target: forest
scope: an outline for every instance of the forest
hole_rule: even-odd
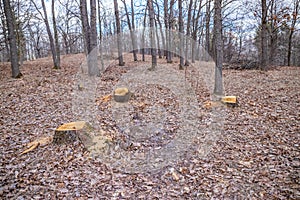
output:
[[[299,10],[300,0],[112,0],[0,0],[0,152],[0,199],[300,199],[300,193],[300,49],[300,19]]]

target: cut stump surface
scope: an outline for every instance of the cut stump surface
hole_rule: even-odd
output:
[[[79,140],[83,143],[86,148],[87,148],[92,145],[93,145],[93,140],[92,133],[94,130],[91,125],[90,126],[87,122],[81,121],[76,121],[78,122],[73,122],[65,124],[62,125],[55,130],[55,133],[53,137],[53,143],[58,144],[69,144]]]

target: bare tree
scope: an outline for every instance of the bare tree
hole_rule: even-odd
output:
[[[82,25],[85,38],[86,54],[87,54],[88,64],[88,74],[91,76],[98,76],[100,75],[100,71],[98,67],[97,58],[98,49],[97,48],[97,43],[96,16],[96,0],[90,0],[90,20],[88,19],[87,6],[87,1],[85,0],[81,0],[80,3],[80,8]]]
[[[290,28],[289,26],[288,43],[288,51],[287,55],[288,65],[289,66],[291,65],[291,61],[292,47],[292,41],[293,35],[295,31],[295,29],[296,23],[299,18],[298,19],[299,11],[299,6],[300,0],[294,0],[293,5],[294,3],[293,7],[294,6],[292,14],[292,22]]]
[[[117,0],[114,0],[114,6],[116,22],[117,36],[118,53],[119,65],[120,66],[124,66],[122,51],[123,51],[122,48],[123,48],[122,45],[121,28],[120,22],[119,11]]]
[[[52,6],[51,4],[52,14],[53,29],[54,33],[55,49],[55,61],[54,68],[56,69],[60,69],[60,47],[58,33],[56,22],[55,11],[55,0],[52,0]]]
[[[174,18],[173,20],[174,14],[173,7],[175,3],[175,1],[174,0],[170,0],[170,8],[169,6],[170,13],[168,15],[168,41],[169,39],[168,46],[168,53],[167,51],[168,55],[167,60],[168,63],[172,63],[172,47],[173,49],[172,45],[173,33],[172,35],[173,24],[174,26],[173,22]]]
[[[162,58],[162,54],[164,52],[164,56],[165,55],[166,45],[165,36],[164,36],[162,24],[160,18],[160,6],[158,4],[157,0],[156,1],[152,2],[156,4],[157,13],[155,14],[157,14],[156,17],[156,25],[157,27],[157,23],[158,21],[159,29],[157,29],[157,31],[159,30],[160,32],[162,43],[162,48],[164,51],[162,52],[162,50],[161,51],[160,47],[158,47],[160,51],[159,52],[159,58]],[[157,38],[159,39],[158,32],[157,34]],[[159,40],[158,43],[159,45]]]
[[[206,5],[205,22],[205,47],[207,54],[206,52],[206,56],[205,58],[207,62],[209,59],[209,54],[211,53],[210,40],[210,25],[211,11],[210,6],[211,4],[211,0],[208,0],[207,4]]]
[[[164,54],[166,57],[167,61],[169,61],[169,52],[168,54],[169,50],[169,39],[168,28],[169,30],[168,21],[168,0],[164,0],[164,19],[165,29],[166,43],[165,41],[166,46],[165,46],[166,48],[164,49],[166,49]]]
[[[57,48],[56,48],[54,40],[52,34],[48,18],[48,14],[46,8],[45,1],[43,0],[41,0],[42,8],[43,13],[41,12],[36,3],[34,0],[31,0],[31,1],[36,9],[39,13],[43,20],[45,24],[50,44],[50,45],[52,56],[54,67],[54,68],[59,69],[60,67],[59,59],[57,59],[57,51],[56,53]],[[54,5],[52,5],[52,15],[54,12]],[[52,3],[54,3],[53,1]]]
[[[185,52],[185,66],[188,66],[189,65],[188,56],[189,42],[188,38],[190,37],[190,33],[191,21],[192,10],[193,0],[190,0],[188,8],[188,12],[187,25],[186,34],[187,38],[186,36]]]
[[[195,2],[194,7],[193,11],[194,10],[192,19],[193,24],[192,37],[195,42],[192,43],[192,63],[196,62],[195,61],[196,51],[196,47],[197,35],[199,28],[199,24],[201,21],[200,19],[202,7],[203,7],[202,0],[200,0],[198,5],[198,9],[197,9],[197,5]],[[196,15],[196,10],[197,10],[197,14]]]
[[[146,20],[147,14],[148,4],[148,0],[147,3],[147,7],[144,12],[145,12],[144,15],[143,24],[142,39],[141,37],[142,42],[141,40],[142,44],[142,50],[141,48],[142,54],[142,61],[145,61],[145,34]]]
[[[0,46],[1,56],[1,61],[7,61],[9,56],[9,50],[10,52],[9,45],[9,41],[7,37],[8,36],[7,31],[7,26],[5,14],[2,1],[0,1],[0,17],[1,19],[0,24],[1,22],[0,27],[2,27],[1,34],[2,36],[3,34],[3,39],[0,39],[1,44],[0,42],[1,48]]]
[[[129,14],[125,0],[122,0],[123,4],[124,4],[125,12],[127,19],[127,24],[130,31],[130,34],[132,42],[133,51],[132,51],[133,53],[134,61],[137,61],[137,53],[136,49],[137,51],[136,42],[136,36],[134,31],[135,31],[134,13],[133,0],[131,0],[131,21],[129,15]]]
[[[164,19],[166,31],[166,45],[167,49],[166,53],[167,61],[168,63],[172,63],[172,43],[171,41],[173,36],[172,37],[173,19],[173,12],[174,0],[170,0],[170,7],[168,0],[164,0]],[[169,9],[169,13],[168,11]]]
[[[181,70],[185,69],[183,68],[184,64],[183,49],[184,45],[183,36],[183,22],[182,5],[182,0],[178,0],[178,4],[179,14],[178,18],[179,22],[179,26],[180,46],[179,44],[180,52],[180,58],[179,69]]]
[[[214,94],[219,95],[223,95],[223,88],[222,75],[223,55],[223,49],[222,30],[222,0],[215,0],[214,3],[214,31],[215,37],[214,35],[215,41],[215,51],[216,49],[215,56],[216,54],[215,61],[215,79]]]
[[[155,37],[155,32],[154,27],[155,29],[154,22],[155,18],[154,20],[155,14],[154,16],[153,0],[148,0],[149,13],[150,23],[150,33],[151,47],[152,63],[151,68],[148,70],[154,70],[157,65],[157,60],[156,51],[155,44],[156,46]]]
[[[267,7],[266,0],[261,0],[262,5],[261,6],[262,15],[261,20],[261,69],[263,70],[267,70],[268,68],[268,62],[267,45]]]
[[[13,11],[9,0],[3,0],[4,9],[6,20],[7,25],[8,29],[8,35],[10,50],[10,58],[12,73],[12,77],[15,78],[20,78],[22,75],[19,69],[19,65],[18,56],[17,52],[18,52],[17,48],[16,33],[15,34],[16,28],[16,24]]]

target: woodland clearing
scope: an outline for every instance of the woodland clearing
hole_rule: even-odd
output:
[[[71,108],[72,98],[71,94],[74,87],[74,76],[78,70],[79,65],[84,58],[84,54],[62,56],[62,70],[52,70],[51,59],[46,58],[25,62],[21,69],[24,76],[19,79],[10,79],[10,68],[8,63],[0,63],[0,149],[1,153],[0,164],[0,199],[165,199],[300,199],[300,193],[300,67],[274,67],[266,72],[255,70],[237,70],[225,69],[223,73],[225,90],[227,94],[236,95],[239,102],[237,107],[225,107],[226,113],[224,124],[224,130],[209,153],[203,157],[192,151],[173,165],[163,167],[160,171],[153,173],[128,173],[91,158],[80,143],[59,146],[53,144],[42,146],[26,154],[19,155],[24,149],[26,144],[41,136],[51,136],[59,125],[75,120]],[[105,86],[113,88],[113,84],[122,74],[124,67],[120,67],[115,64],[103,75],[102,81],[107,82]],[[200,107],[204,105],[209,99],[209,92],[204,90],[197,93]],[[130,62],[131,57],[125,57],[126,68],[135,65],[144,65],[142,61]],[[98,108],[103,110],[107,104],[101,103]],[[166,64],[172,67],[177,67],[178,63]],[[209,112],[209,108],[202,107],[203,112]],[[151,144],[144,143],[145,148],[151,148]],[[165,61],[159,60],[158,66]],[[99,120],[110,121],[100,117]],[[104,92],[100,96],[108,93]]]

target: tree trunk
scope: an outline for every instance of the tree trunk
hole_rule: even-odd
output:
[[[151,47],[152,63],[150,70],[154,70],[157,65],[156,49],[155,46],[156,45],[155,38],[155,32],[154,27],[155,29],[154,22],[154,13],[153,4],[153,0],[148,0],[149,13],[150,23],[150,33]]]
[[[295,31],[295,26],[298,18],[297,17],[299,14],[299,7],[300,1],[298,0],[294,0],[294,9],[292,18],[292,22],[289,33],[288,42],[288,51],[287,58],[288,66],[291,66],[291,62],[292,48],[292,41],[293,35]]]
[[[205,59],[207,63],[209,60],[210,50],[211,52],[210,45],[210,14],[211,16],[210,7],[210,3],[211,1],[209,0],[207,3],[206,7],[205,22],[206,22],[205,25],[206,32],[205,33],[205,46],[206,52]]]
[[[170,11],[168,19],[169,24],[168,29],[169,27],[168,32],[168,41],[169,39],[168,43],[169,47],[168,45],[168,56],[167,63],[172,63],[172,47],[173,49],[172,44],[173,36],[172,32],[173,26],[173,10],[174,0],[170,0],[170,9],[169,9]]]
[[[183,26],[182,9],[182,0],[178,0],[179,16],[178,21],[179,19],[179,30],[180,44],[179,49],[180,47],[180,60],[179,69],[181,70],[185,69],[183,68],[184,64],[184,58],[183,51],[184,53],[183,49],[184,45],[183,36]]]
[[[41,0],[43,10],[44,14],[44,20],[46,27],[46,29],[48,36],[50,44],[50,45],[52,56],[54,67],[55,68],[59,68],[57,61],[56,54],[56,48],[55,46],[53,37],[51,31],[48,19],[47,12],[44,0]]]
[[[124,4],[125,12],[127,20],[127,24],[130,31],[130,33],[132,44],[132,48],[134,49],[132,49],[134,61],[137,61],[136,44],[134,25],[134,21],[132,21],[133,20],[134,20],[133,14],[134,16],[133,0],[131,0],[131,6],[132,6],[131,10],[131,22],[130,19],[127,7],[125,0],[122,0],[123,4]]]
[[[155,26],[156,28],[155,29],[157,41],[157,45],[158,53],[160,60],[162,57],[162,53],[160,45],[160,42],[158,30],[157,26],[158,28],[157,24],[157,20],[155,20]]]
[[[193,0],[190,0],[188,10],[187,28],[186,37],[187,35],[186,40],[186,42],[185,47],[186,45],[185,49],[186,47],[185,52],[185,66],[189,66],[188,55],[189,50],[190,32],[191,20],[191,16],[192,10]]]
[[[56,23],[55,10],[55,0],[52,0],[52,14],[53,28],[54,32],[55,48],[55,61],[54,68],[56,69],[60,69],[60,50],[58,34]]]
[[[10,52],[9,43],[9,39],[6,37],[8,36],[7,31],[7,27],[6,23],[7,25],[4,9],[2,3],[2,1],[0,1],[0,12],[1,24],[3,25],[2,28],[2,32],[4,40],[5,46],[5,51],[6,49],[5,55],[3,52],[3,61],[8,61],[10,56],[9,57]]]
[[[88,64],[88,72],[90,76],[100,76],[100,71],[98,67],[98,56],[97,37],[97,26],[96,7],[96,0],[90,0],[90,14],[91,12],[90,19],[90,52],[88,58],[89,63]]]
[[[223,53],[223,49],[222,30],[222,0],[215,0],[214,3],[215,14],[214,15],[214,25],[215,43],[216,47],[215,48],[216,50],[215,55],[216,53],[215,68],[215,79],[214,94],[217,95],[223,95],[223,90],[222,73]]]
[[[133,34],[132,32],[133,40],[133,47],[134,61],[135,61],[139,60],[137,58],[137,45],[135,29],[135,16],[133,0],[131,0],[131,18],[132,28]]]
[[[88,19],[87,7],[87,3],[86,0],[80,0],[80,7],[81,19],[83,31],[85,44],[85,52],[87,56],[89,54],[90,46],[90,29]]]
[[[142,61],[145,61],[145,34],[146,20],[147,13],[147,9],[146,7],[145,11],[143,23],[142,39],[142,48],[141,46],[142,54]],[[148,6],[148,0],[147,2],[147,8]]]
[[[100,6],[101,2],[102,1],[98,0],[98,13],[99,29],[99,49],[100,57],[101,67],[101,71],[104,71],[105,66],[104,65],[103,54],[102,39],[103,35],[102,37],[102,25],[101,12],[101,8]]]
[[[192,47],[192,63],[195,63],[196,52],[198,51],[196,51],[197,45],[196,47],[197,38],[198,26],[200,19],[202,7],[202,0],[201,2],[200,0],[199,5],[196,17],[195,18],[196,4],[194,6],[193,23],[193,31],[192,36],[193,40]]]
[[[100,76],[100,71],[98,67],[97,54],[98,54],[97,43],[96,15],[96,0],[90,0],[90,25],[89,23],[87,9],[87,4],[86,0],[81,0],[80,3],[80,8],[82,25],[84,34],[85,42],[85,46],[88,64],[88,74],[91,76]]]
[[[122,47],[123,49],[122,44],[121,29],[119,13],[118,5],[117,0],[114,0],[114,6],[116,22],[117,36],[118,53],[119,65],[120,66],[124,66],[122,51]]]
[[[167,61],[168,63],[169,57],[168,59],[169,55],[169,36],[168,31],[169,33],[169,28],[168,23],[169,25],[168,18],[168,0],[164,0],[164,16],[165,30],[166,40],[165,45],[166,43],[166,49],[164,54],[165,54]]]
[[[268,59],[267,50],[267,9],[266,0],[262,0],[262,17],[261,22],[262,26],[261,31],[261,70],[267,71],[268,63],[267,64]]]
[[[157,21],[159,26],[160,36],[161,34],[162,45],[162,49],[164,49],[160,51],[160,54],[163,54],[161,53],[164,52],[164,57],[165,55],[166,49],[165,38],[164,36],[162,24],[160,20],[160,9],[158,4],[157,1],[155,2],[157,9]],[[159,59],[160,58],[163,56],[161,55],[160,55]]]
[[[12,77],[15,78],[20,78],[22,75],[19,69],[19,65],[18,56],[17,52],[18,52],[17,48],[16,33],[15,34],[16,26],[13,11],[11,7],[10,2],[9,0],[3,0],[4,10],[6,18],[6,20],[8,28],[8,34],[10,50],[10,58],[12,73]]]

